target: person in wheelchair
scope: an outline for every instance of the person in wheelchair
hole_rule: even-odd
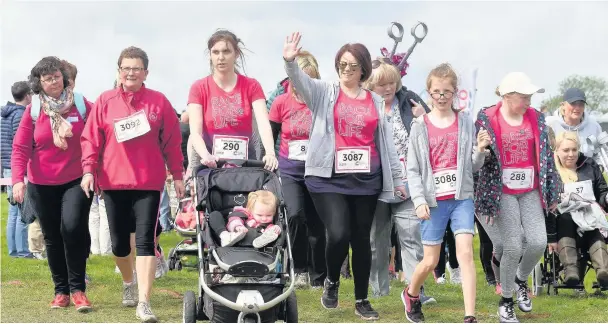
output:
[[[246,208],[236,206],[228,216],[228,220],[227,224],[223,215],[218,210],[209,214],[209,225],[214,234],[220,237],[221,247],[232,246],[242,241],[251,229],[254,237],[251,244],[255,248],[261,248],[277,240],[281,232],[281,228],[277,225],[272,224],[277,208],[278,202],[276,197],[272,192],[265,190],[260,190],[249,193]]]
[[[564,195],[560,204],[555,222],[557,232],[559,259],[564,268],[565,285],[572,286],[579,284],[582,280],[578,266],[578,255],[577,242],[582,243],[588,249],[591,262],[601,287],[608,287],[608,253],[605,239],[599,229],[608,229],[608,223],[604,211],[608,206],[607,198],[608,187],[599,166],[594,160],[578,152],[579,140],[576,132],[564,132],[557,135],[555,143],[555,157],[556,167],[564,184]]]

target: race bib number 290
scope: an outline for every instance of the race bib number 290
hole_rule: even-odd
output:
[[[213,139],[213,155],[221,159],[231,159],[248,160],[248,146],[249,138],[242,136],[235,136],[215,135]]]
[[[341,148],[336,151],[336,160],[335,165],[336,173],[370,173],[370,146],[364,147],[345,147]]]

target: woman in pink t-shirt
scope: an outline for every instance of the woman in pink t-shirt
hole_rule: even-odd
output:
[[[558,194],[561,190],[561,180],[556,171],[553,153],[549,145],[549,127],[545,124],[544,115],[529,106],[532,95],[545,90],[532,84],[528,76],[520,72],[513,72],[504,77],[497,91],[502,100],[495,105],[481,110],[477,117],[477,127],[487,129],[492,139],[491,154],[480,171],[476,186],[475,199],[476,215],[492,241],[496,258],[500,263],[500,275],[502,291],[498,309],[500,322],[516,322],[513,296],[515,291],[519,310],[529,313],[532,309],[532,302],[528,294],[527,278],[544,253],[548,240],[548,234],[546,230],[547,217],[554,217],[550,212],[546,217],[543,209],[554,210],[559,200]],[[557,248],[555,243],[550,243],[549,250]],[[525,246],[521,238],[525,236]]]
[[[208,49],[210,53],[212,74],[195,82],[191,87],[188,99],[188,112],[190,116],[190,138],[195,151],[201,158],[201,162],[208,167],[216,167],[216,162],[220,159],[255,159],[256,152],[254,142],[254,134],[253,119],[255,117],[258,129],[266,154],[262,159],[265,163],[265,169],[274,170],[279,166],[274,150],[274,144],[266,106],[265,97],[261,86],[257,80],[245,76],[237,72],[237,59],[243,60],[243,54],[240,46],[242,42],[232,33],[226,30],[219,30],[212,35],[208,41]]]

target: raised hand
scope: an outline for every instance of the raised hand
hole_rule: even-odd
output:
[[[292,36],[287,36],[284,44],[283,51],[283,57],[285,60],[290,62],[294,60],[296,56],[300,53],[301,49],[301,47],[299,47],[299,43],[301,38],[301,34],[299,32],[295,32],[290,35]]]

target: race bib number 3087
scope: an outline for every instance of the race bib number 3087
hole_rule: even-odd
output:
[[[221,159],[231,159],[248,160],[248,145],[249,139],[248,137],[240,136],[215,135],[213,138],[213,155]]]
[[[370,173],[370,149],[369,145],[364,147],[344,147],[336,150],[336,154],[335,158],[336,160],[335,165],[336,173]]]

